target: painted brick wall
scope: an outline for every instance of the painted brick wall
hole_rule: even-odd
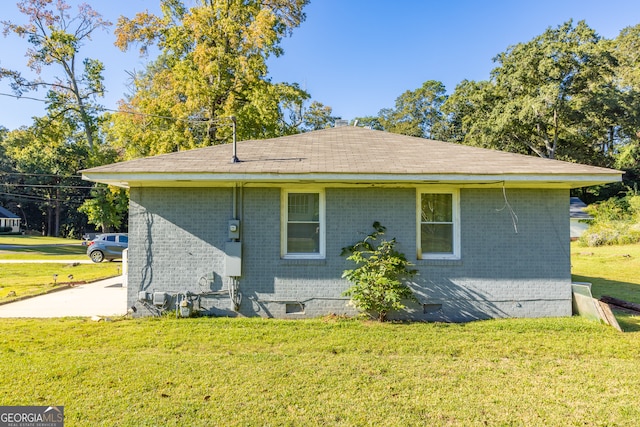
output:
[[[463,189],[461,193],[461,259],[457,261],[416,261],[421,273],[416,280],[420,301],[430,304],[442,305],[438,312],[423,314],[423,307],[415,307],[411,314],[417,318],[459,321],[495,317],[530,317],[571,315],[569,223],[568,209],[569,197],[568,192],[563,190],[507,190],[503,193],[503,189]]]
[[[172,293],[189,291],[196,292],[223,288],[223,253],[224,243],[227,239],[227,224],[232,215],[232,192],[228,189],[194,189],[132,188],[130,192],[128,297],[130,306],[138,302],[138,291]],[[137,304],[140,314],[150,314],[141,305]]]
[[[352,266],[340,256],[341,248],[351,244],[371,231],[371,223],[378,221],[387,227],[387,238],[396,237],[401,251],[415,262],[420,272],[412,284],[421,302],[397,316],[428,320],[462,321],[490,317],[530,317],[571,315],[568,192],[563,190],[531,190],[461,189],[461,259],[452,261],[416,260],[416,190],[411,188],[326,188],[326,260],[286,260],[280,258],[280,206],[281,190],[277,188],[243,188],[239,212],[242,218],[243,272],[240,282],[243,299],[238,314],[247,316],[310,317],[333,313],[355,314],[354,310],[341,295],[349,284],[341,278],[342,271]],[[140,315],[150,314],[138,300],[139,291],[176,293],[209,291],[209,295],[200,299],[201,308],[213,314],[236,315],[224,290],[229,287],[224,275],[224,244],[227,239],[227,225],[232,216],[232,188],[183,189],[135,188],[131,190],[129,270],[129,303],[136,306]],[[515,225],[509,206],[518,217]]]

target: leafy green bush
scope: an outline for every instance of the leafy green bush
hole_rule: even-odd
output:
[[[610,221],[612,222],[598,223],[590,226],[580,238],[579,243],[583,245],[592,247],[608,245],[635,244],[640,242],[640,224],[631,224],[625,221]]]
[[[581,245],[594,247],[597,246],[640,243],[640,195],[635,194],[621,198],[611,198],[600,203],[592,205],[587,208],[587,212],[594,218],[589,227],[578,240]]]
[[[368,313],[372,317],[376,317],[380,321],[384,321],[388,313],[393,310],[399,310],[404,308],[403,300],[416,300],[412,290],[406,283],[407,278],[416,274],[416,270],[408,269],[412,264],[407,261],[406,256],[395,249],[397,239],[383,240],[376,246],[372,243],[385,233],[386,228],[376,221],[373,225],[374,231],[363,239],[351,246],[343,248],[341,256],[347,256],[347,260],[353,261],[358,267],[352,270],[345,270],[342,276],[354,284],[342,294],[351,297],[356,306],[360,310]]]

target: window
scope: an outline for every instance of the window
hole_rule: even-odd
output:
[[[284,258],[324,258],[325,253],[324,246],[324,193],[316,191],[283,191],[283,196],[282,253]]]
[[[457,191],[428,192],[420,191],[418,199],[418,210],[419,234],[418,241],[419,249],[418,253],[422,255],[422,259],[460,259],[459,226],[459,196]]]

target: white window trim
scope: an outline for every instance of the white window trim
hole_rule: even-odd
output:
[[[416,235],[417,253],[418,259],[431,260],[457,260],[461,259],[460,248],[460,197],[458,188],[432,188],[426,189],[422,188],[418,188],[416,198]],[[422,201],[421,199],[423,194],[452,194],[452,200],[453,244],[453,253],[423,253],[422,248],[421,234],[422,214]]]
[[[326,226],[325,203],[325,193],[324,188],[283,188],[281,192],[281,246],[281,258],[286,259],[326,259]],[[288,215],[288,195],[291,193],[314,193],[319,194],[319,253],[287,253],[287,237]]]

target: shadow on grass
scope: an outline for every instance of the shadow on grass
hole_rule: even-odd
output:
[[[640,283],[627,282],[623,282],[596,277],[576,275],[572,275],[572,280],[575,282],[588,282],[592,284],[591,292],[594,298],[599,298],[604,295],[610,296],[627,301],[640,304]]]
[[[640,316],[634,315],[629,314],[629,313],[617,310],[613,310],[617,321],[620,326],[625,333],[636,333],[640,332]]]
[[[598,299],[604,295],[610,296],[616,298],[635,303],[640,303],[640,283],[627,282],[623,282],[596,277],[583,276],[579,275],[572,275],[573,282],[588,282],[592,284],[592,296]],[[613,310],[616,318],[622,329],[626,332],[640,332],[640,316],[632,314],[630,312],[619,310]]]

